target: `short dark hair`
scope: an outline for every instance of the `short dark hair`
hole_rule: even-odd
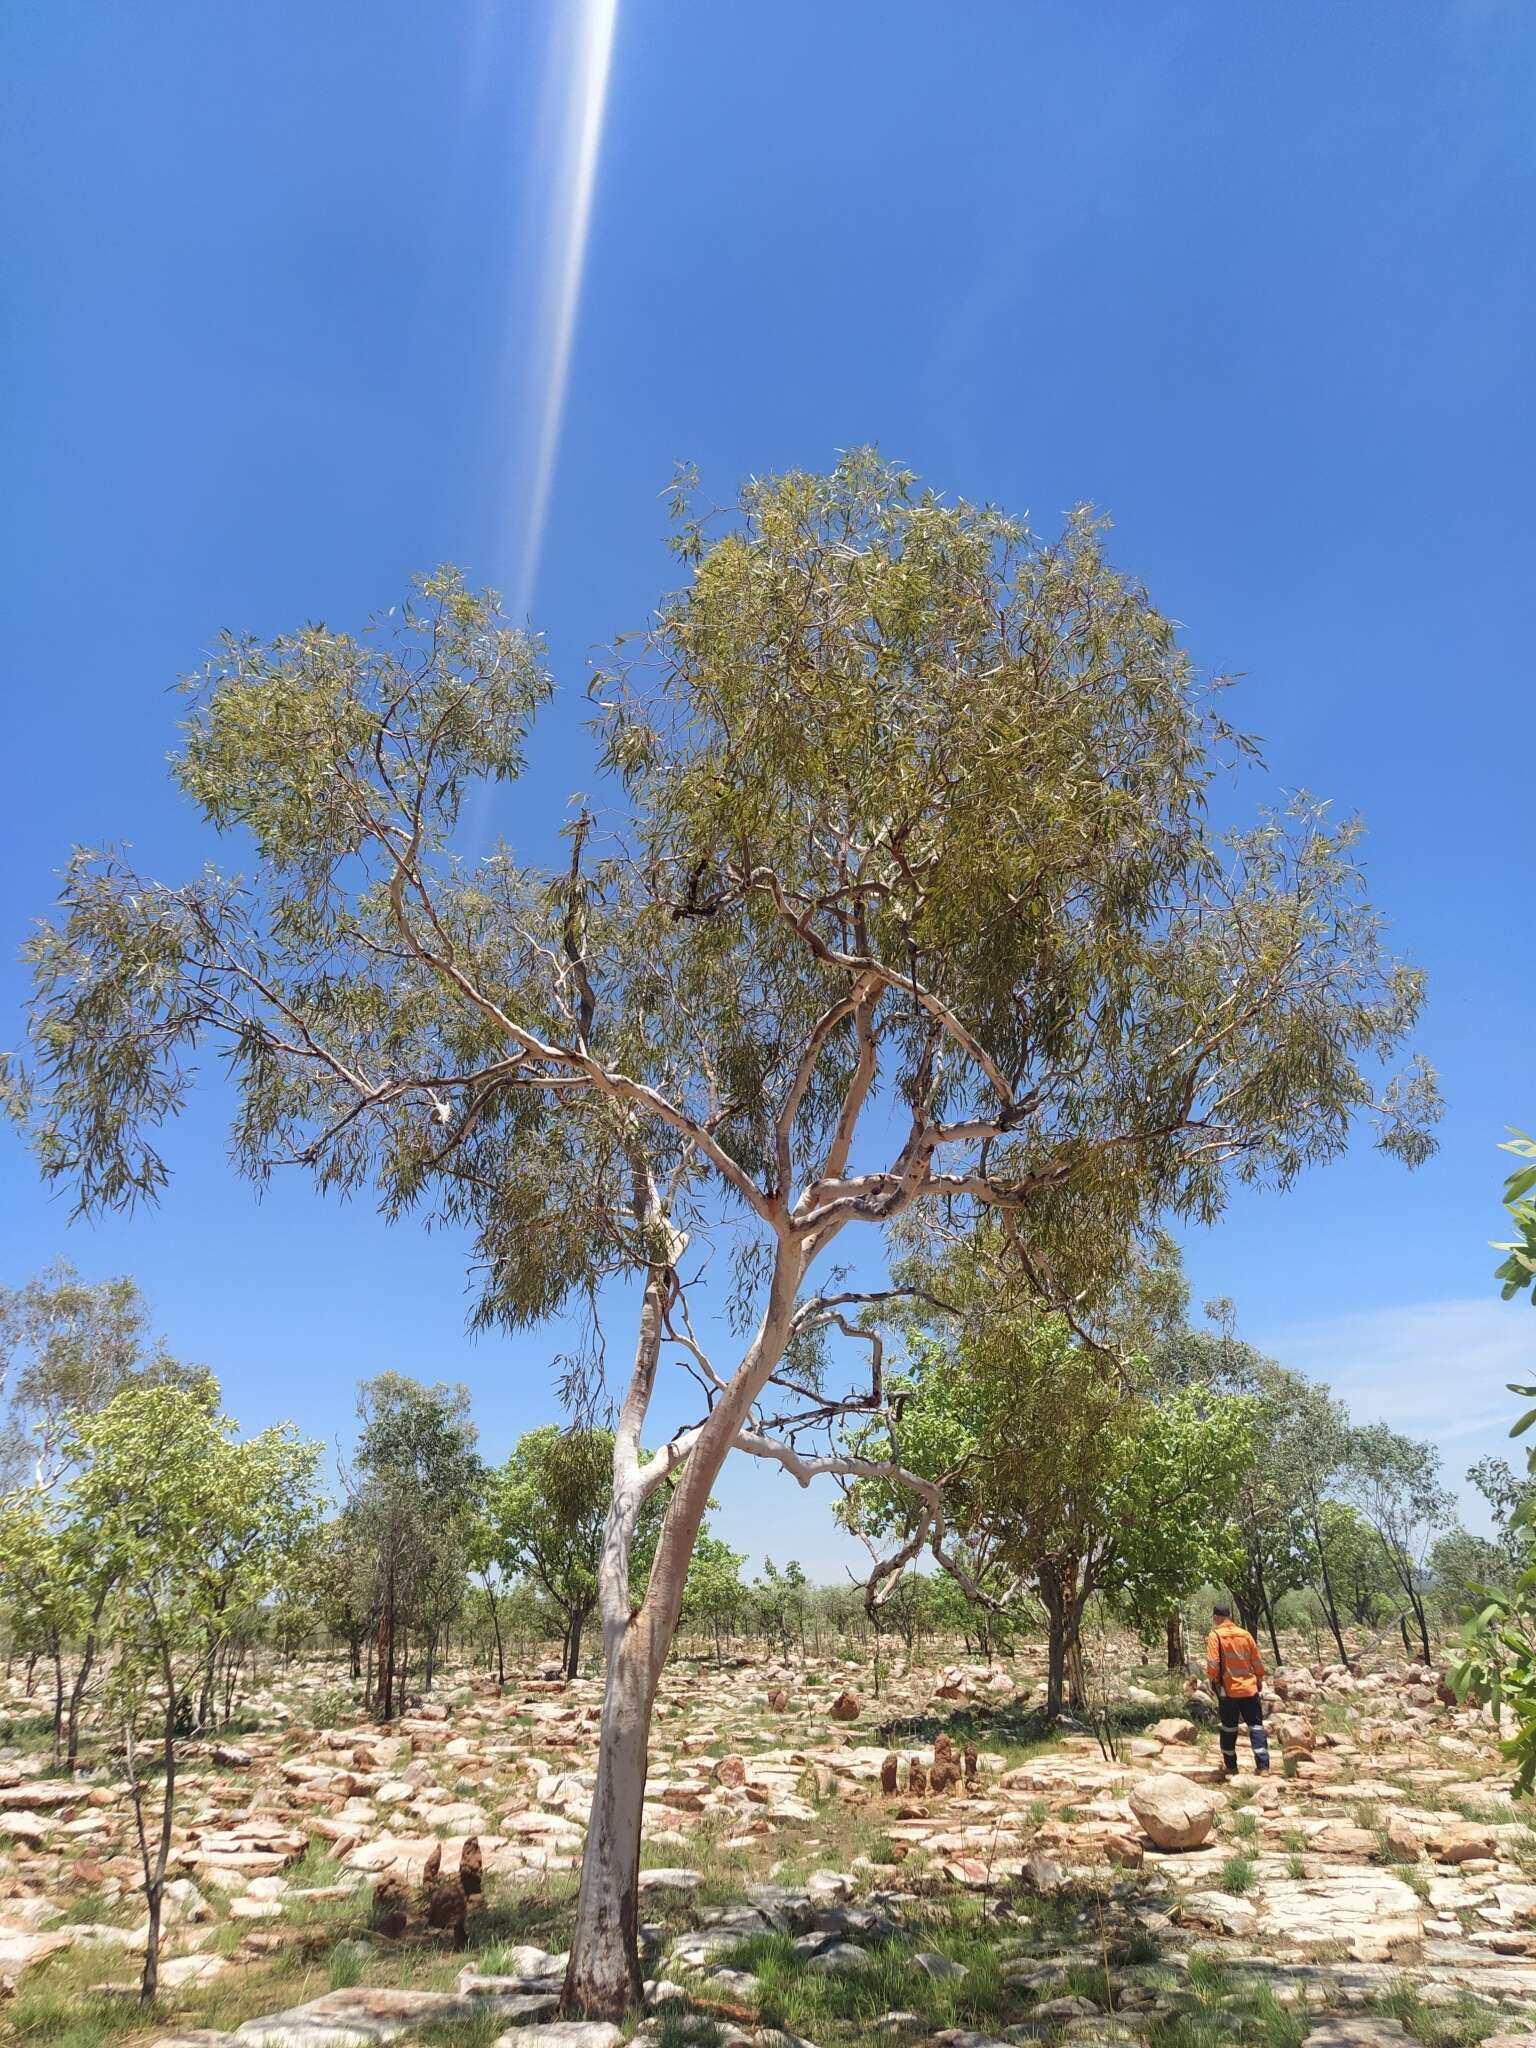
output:
[[[1228,1605],[1216,1604],[1213,1608],[1213,1617],[1218,1618],[1230,1618],[1231,1610]]]

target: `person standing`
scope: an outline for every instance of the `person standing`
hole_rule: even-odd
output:
[[[1217,1604],[1213,1611],[1213,1627],[1207,1639],[1207,1677],[1218,1703],[1220,1718],[1220,1743],[1224,1773],[1229,1777],[1237,1775],[1237,1745],[1239,1724],[1247,1725],[1257,1773],[1268,1772],[1270,1759],[1263,1719],[1262,1686],[1266,1668],[1256,1638],[1232,1620],[1230,1608]]]

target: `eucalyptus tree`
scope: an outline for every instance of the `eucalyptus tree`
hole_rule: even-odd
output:
[[[1032,1594],[1047,1619],[1046,1718],[1054,1722],[1065,1704],[1086,1705],[1080,1643],[1087,1603],[1101,1593],[1143,1634],[1164,1625],[1169,1611],[1211,1577],[1225,1550],[1240,1479],[1252,1456],[1246,1402],[1202,1388],[1160,1389],[1148,1380],[1143,1360],[1112,1362],[1016,1285],[985,1239],[999,1235],[984,1227],[930,1281],[946,1298],[950,1327],[910,1338],[906,1370],[896,1382],[899,1415],[867,1426],[858,1439],[868,1455],[888,1431],[887,1456],[941,1490],[946,1527],[938,1536],[911,1488],[880,1477],[853,1482],[847,1517],[860,1532],[888,1545],[870,1582],[875,1602],[926,1544],[973,1601],[1007,1615]]]
[[[1466,1479],[1483,1497],[1495,1530],[1494,1543],[1501,1558],[1493,1577],[1500,1580],[1516,1578],[1531,1562],[1531,1527],[1536,1518],[1536,1473],[1518,1477],[1506,1459],[1489,1457],[1479,1460],[1467,1471]]]
[[[1310,1583],[1343,1664],[1351,1669],[1334,1550],[1346,1533],[1333,1510],[1350,1454],[1351,1426],[1347,1409],[1322,1386],[1238,1345],[1220,1382],[1249,1399],[1254,1425],[1254,1455],[1241,1485],[1238,1521],[1242,1541],[1233,1574],[1248,1627],[1267,1626],[1276,1662],[1281,1658],[1274,1612],[1282,1598]]]
[[[96,1588],[88,1586],[61,1532],[55,1503],[44,1490],[36,1488],[11,1494],[0,1505],[0,1609],[5,1615],[11,1648],[28,1661],[30,1690],[32,1669],[39,1658],[47,1658],[53,1677],[52,1758],[56,1767],[64,1756],[66,1719],[69,1727],[68,1766],[72,1774],[77,1758],[79,1710],[94,1659],[94,1644],[79,1654],[74,1688],[66,1680],[66,1659],[71,1645],[89,1633],[89,1616],[98,1599]]]
[[[1347,1484],[1349,1497],[1376,1536],[1404,1604],[1413,1617],[1423,1661],[1428,1664],[1432,1657],[1426,1599],[1427,1561],[1434,1538],[1454,1523],[1454,1499],[1441,1483],[1439,1453],[1432,1444],[1409,1438],[1379,1423],[1355,1429],[1350,1438]]]
[[[318,624],[270,643],[230,638],[198,678],[176,777],[212,827],[238,835],[245,872],[162,883],[114,852],[73,861],[57,916],[33,937],[33,1066],[10,1081],[44,1167],[89,1211],[157,1193],[168,1176],[155,1133],[183,1104],[200,1053],[221,1050],[235,1091],[234,1156],[256,1180],[291,1162],[331,1192],[371,1189],[385,1212],[459,1225],[471,1243],[483,1321],[527,1325],[564,1306],[630,1303],[631,1367],[616,1402],[613,1491],[599,1577],[607,1688],[566,2004],[614,2014],[638,2001],[636,1875],[650,1714],[709,1494],[729,1452],[776,1460],[799,1479],[858,1468],[826,1434],[842,1415],[878,1413],[885,1396],[863,1339],[817,1349],[872,1291],[832,1264],[833,1247],[931,1204],[1005,1214],[1038,1286],[1072,1301],[1156,1218],[1212,1219],[1232,1177],[1280,1185],[1341,1150],[1361,1114],[1392,1151],[1421,1158],[1434,1087],[1426,1071],[1383,1079],[1420,1006],[1420,976],[1390,959],[1358,870],[1355,828],[1303,807],[1221,837],[1211,821],[1213,780],[1242,752],[1166,616],[1107,560],[1100,523],[1079,511],[1047,542],[998,510],[943,502],[866,452],[831,472],[753,482],[720,528],[678,514],[683,586],[593,683],[607,815],[572,818],[568,859],[532,866],[475,839],[473,790],[519,774],[529,722],[551,692],[540,646],[449,572],[360,638]],[[673,1359],[698,1382],[698,1417],[645,1461],[642,1440],[661,1366]],[[666,1484],[666,1515],[643,1597],[631,1601],[629,1557],[644,1500]],[[714,1246],[735,1253],[738,1319],[705,1320],[698,1282]]]
[[[550,1424],[524,1434],[503,1466],[488,1476],[487,1512],[497,1536],[497,1559],[507,1576],[522,1574],[532,1581],[558,1614],[563,1628],[562,1665],[568,1678],[578,1675],[584,1628],[597,1606],[603,1541],[612,1489],[613,1439],[611,1431],[591,1428],[567,1432]],[[653,1497],[647,1512],[652,1535],[659,1518],[660,1500]]]
[[[107,1696],[132,1802],[148,1915],[142,1997],[156,1996],[161,1915],[174,1822],[178,1731],[191,1723],[209,1671],[235,1618],[278,1588],[315,1515],[313,1484],[320,1446],[301,1442],[288,1424],[239,1441],[233,1422],[218,1412],[218,1388],[206,1375],[196,1386],[132,1386],[118,1393],[102,1410],[77,1417],[68,1447],[71,1472],[56,1503],[65,1553],[76,1557],[84,1580],[107,1589],[97,1616],[108,1658]]]
[[[464,1386],[426,1385],[393,1371],[361,1383],[357,1406],[362,1429],[349,1473],[342,1554],[362,1570],[362,1601],[375,1637],[371,1696],[380,1718],[388,1722],[400,1711],[413,1652],[420,1657],[428,1680],[442,1631],[460,1610],[484,1475]]]
[[[27,1479],[46,1490],[59,1480],[71,1416],[100,1408],[132,1380],[190,1382],[197,1374],[171,1360],[162,1341],[151,1336],[146,1306],[134,1281],[126,1277],[86,1283],[68,1262],[59,1261],[18,1288],[0,1290],[0,1484]]]
[[[680,1617],[683,1627],[707,1632],[712,1636],[717,1667],[722,1659],[722,1637],[735,1629],[748,1608],[748,1591],[740,1576],[746,1554],[733,1551],[722,1539],[701,1531],[690,1562]]]

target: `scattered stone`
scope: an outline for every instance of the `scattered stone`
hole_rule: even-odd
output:
[[[1156,1722],[1146,1731],[1149,1739],[1164,1744],[1194,1744],[1198,1738],[1198,1731],[1193,1721],[1185,1718],[1165,1718]]]
[[[1246,1898],[1215,1891],[1199,1891],[1186,1896],[1179,1902],[1178,1915],[1181,1925],[1207,1928],[1231,1938],[1244,1938],[1257,1934],[1259,1914],[1256,1906]]]
[[[859,1718],[862,1708],[862,1704],[857,1694],[849,1690],[843,1690],[835,1697],[830,1710],[832,1720],[840,1722],[851,1722]]]
[[[1394,2044],[1408,2044],[1408,2048],[1414,2048],[1414,2038],[1398,2020],[1380,2017],[1338,2017],[1324,2020],[1304,2037],[1303,2048],[1394,2048]]]
[[[1437,1861],[1447,1864],[1460,1864],[1474,1859],[1495,1857],[1497,1850],[1497,1841],[1492,1829],[1475,1823],[1457,1822],[1443,1827],[1435,1838],[1434,1854]]]
[[[497,2038],[494,2048],[528,2048],[528,2044],[538,2044],[538,2048],[624,2048],[623,2030],[609,2021],[558,2020],[549,2023],[528,2025]]]
[[[855,1944],[846,1942],[834,1942],[806,1961],[805,1968],[809,1971],[830,1974],[839,1974],[867,1969],[873,1965],[875,1959],[871,1952]]]
[[[696,1870],[678,1867],[655,1867],[641,1870],[639,1877],[639,1889],[642,1894],[651,1891],[687,1894],[699,1889],[704,1881],[702,1873]]]
[[[1398,1856],[1416,1862],[1423,1853],[1423,1841],[1420,1835],[1403,1816],[1395,1814],[1389,1819],[1386,1830],[1387,1843]]]
[[[1321,1855],[1345,1857],[1370,1857],[1377,1852],[1379,1845],[1377,1835],[1372,1831],[1339,1820],[1325,1823],[1309,1836],[1309,1847]]]
[[[1181,1851],[1199,1848],[1209,1836],[1221,1803],[1215,1792],[1178,1773],[1147,1775],[1135,1781],[1127,1797],[1131,1810],[1152,1843],[1160,1849]]]

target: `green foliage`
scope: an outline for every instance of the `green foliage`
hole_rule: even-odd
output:
[[[1229,1542],[1229,1517],[1253,1451],[1247,1402],[1194,1384],[1168,1386],[1142,1358],[1117,1367],[1029,1295],[999,1233],[982,1228],[921,1275],[925,1297],[946,1305],[929,1326],[909,1326],[906,1369],[898,1387],[899,1425],[866,1428],[858,1440],[866,1453],[894,1457],[924,1480],[944,1480],[945,1518],[960,1546],[941,1545],[939,1555],[981,1592],[990,1583],[1032,1587],[1048,1610],[1054,1635],[1070,1648],[1086,1598],[1102,1592],[1138,1627],[1150,1633],[1214,1570]],[[850,1499],[849,1516],[875,1536],[906,1536],[921,1525],[923,1502],[894,1479],[860,1479]]]
[[[45,1491],[60,1478],[71,1416],[101,1408],[116,1392],[133,1382],[193,1384],[201,1374],[177,1364],[149,1334],[145,1304],[133,1280],[124,1277],[93,1284],[82,1281],[75,1269],[62,1260],[18,1289],[0,1289],[0,1399],[9,1405],[0,1426],[0,1485],[29,1473]]]
[[[1323,1501],[1310,1562],[1314,1584],[1325,1561],[1344,1620],[1359,1627],[1376,1628],[1389,1616],[1400,1590],[1379,1536],[1350,1503],[1331,1499]],[[1430,1569],[1438,1581],[1441,1573],[1442,1544],[1455,1540],[1449,1535],[1437,1542],[1430,1554]]]
[[[749,1590],[751,1609],[760,1632],[777,1641],[781,1650],[787,1651],[803,1638],[809,1583],[801,1565],[792,1558],[781,1571],[770,1557],[765,1557],[763,1572],[752,1584]]]
[[[104,1624],[112,1652],[111,1691],[121,1715],[131,1719],[143,1711],[153,1686],[185,1694],[223,1635],[250,1604],[259,1602],[283,1584],[316,1511],[313,1487],[320,1446],[302,1442],[287,1423],[241,1441],[232,1422],[217,1411],[218,1388],[207,1377],[194,1387],[142,1386],[121,1391],[99,1413],[78,1417],[68,1445],[73,1470],[55,1507],[62,1540],[88,1577],[112,1587]]]
[[[1536,1785],[1536,1563],[1526,1561],[1509,1592],[1487,1589],[1484,1607],[1464,1629],[1460,1642],[1461,1658],[1451,1677],[1460,1695],[1474,1694],[1488,1703],[1499,1720],[1508,1708],[1515,1728],[1501,1746],[1516,1768],[1517,1790],[1528,1795]],[[1503,1522],[1506,1544],[1519,1547],[1523,1557],[1536,1521],[1536,1448],[1527,1448],[1528,1482],[1523,1488],[1492,1468],[1484,1472],[1485,1488]],[[1536,1183],[1536,1163],[1521,1168],[1506,1184],[1504,1201],[1523,1228],[1531,1222],[1529,1192]],[[1520,1246],[1504,1246],[1511,1253],[1500,1273],[1504,1300],[1512,1299],[1529,1282],[1533,1269]],[[1536,1407],[1527,1406],[1510,1429],[1512,1438],[1527,1434],[1536,1420]],[[1536,1144],[1520,1136],[1504,1147],[1529,1162],[1536,1161]],[[1511,1382],[1509,1390],[1528,1404],[1536,1399],[1536,1386]],[[1536,1242],[1526,1229],[1527,1249]]]
[[[474,787],[519,773],[528,723],[550,692],[538,646],[447,570],[358,638],[318,625],[267,644],[231,637],[197,679],[176,778],[214,830],[243,832],[255,852],[248,874],[162,886],[109,853],[72,862],[57,919],[33,936],[32,1067],[9,1066],[9,1096],[49,1176],[91,1211],[155,1195],[167,1175],[155,1134],[183,1105],[202,1052],[223,1049],[235,1084],[234,1156],[255,1177],[297,1159],[335,1191],[373,1187],[388,1216],[418,1208],[468,1227],[483,1282],[481,1314],[515,1324],[537,1320],[620,1264],[644,1268],[667,1239],[633,1187],[638,1155],[679,1216],[744,1201],[761,1215],[821,1169],[865,1047],[876,1054],[880,1101],[920,1104],[924,1132],[902,1202],[975,1198],[1030,1210],[1032,1254],[1067,1293],[1104,1281],[1161,1213],[1210,1219],[1231,1175],[1281,1184],[1342,1148],[1356,1114],[1374,1112],[1381,1144],[1420,1159],[1437,1101],[1426,1069],[1384,1088],[1372,1077],[1417,1016],[1421,977],[1388,957],[1356,863],[1357,830],[1306,804],[1219,842],[1207,825],[1207,790],[1227,759],[1246,752],[1148,592],[1108,562],[1102,523],[1080,510],[1050,542],[994,509],[947,503],[862,451],[823,477],[798,473],[746,486],[735,525],[712,540],[682,529],[691,576],[629,667],[597,679],[601,759],[628,791],[627,856],[590,858],[588,821],[575,823],[570,872],[522,870],[504,848],[459,864],[452,841]]]
[[[745,1557],[705,1530],[696,1540],[685,1584],[682,1613],[683,1625],[718,1635],[735,1630],[749,1610],[750,1595],[740,1576]]]
[[[1521,1132],[1516,1134],[1500,1148],[1515,1155],[1522,1163],[1506,1180],[1502,1198],[1516,1234],[1514,1238],[1494,1245],[1507,1255],[1495,1275],[1502,1284],[1502,1297],[1507,1301],[1527,1291],[1536,1304],[1536,1201],[1531,1192],[1536,1189],[1536,1142]]]
[[[190,1732],[223,1646],[283,1583],[317,1512],[313,1489],[320,1446],[300,1441],[290,1424],[241,1440],[233,1422],[218,1411],[218,1387],[206,1374],[191,1385],[131,1383],[98,1410],[73,1416],[63,1447],[67,1478],[54,1497],[38,1497],[28,1510],[30,1537],[50,1560],[56,1553],[106,1652],[105,1708],[117,1732],[136,1822],[150,1922],[142,1996],[152,1998],[156,1985],[159,1915],[172,1829],[178,1736]],[[143,1746],[154,1738],[153,1783],[159,1807],[158,1824],[147,1817],[148,1776]]]
[[[592,1428],[567,1431],[548,1424],[523,1435],[504,1465],[487,1476],[482,1513],[487,1555],[507,1578],[525,1575],[557,1611],[565,1637],[568,1664],[574,1667],[584,1625],[597,1603],[599,1562],[612,1483],[614,1445],[611,1430]],[[643,1534],[632,1555],[632,1581],[642,1585],[660,1519],[661,1500],[653,1495],[643,1517]]]
[[[426,1385],[391,1371],[362,1384],[359,1397],[360,1434],[350,1477],[348,1501],[332,1532],[327,1579],[333,1610],[349,1633],[378,1630],[378,1682],[386,1718],[395,1711],[413,1647],[430,1652],[441,1629],[459,1612],[484,1471],[463,1386]]]

